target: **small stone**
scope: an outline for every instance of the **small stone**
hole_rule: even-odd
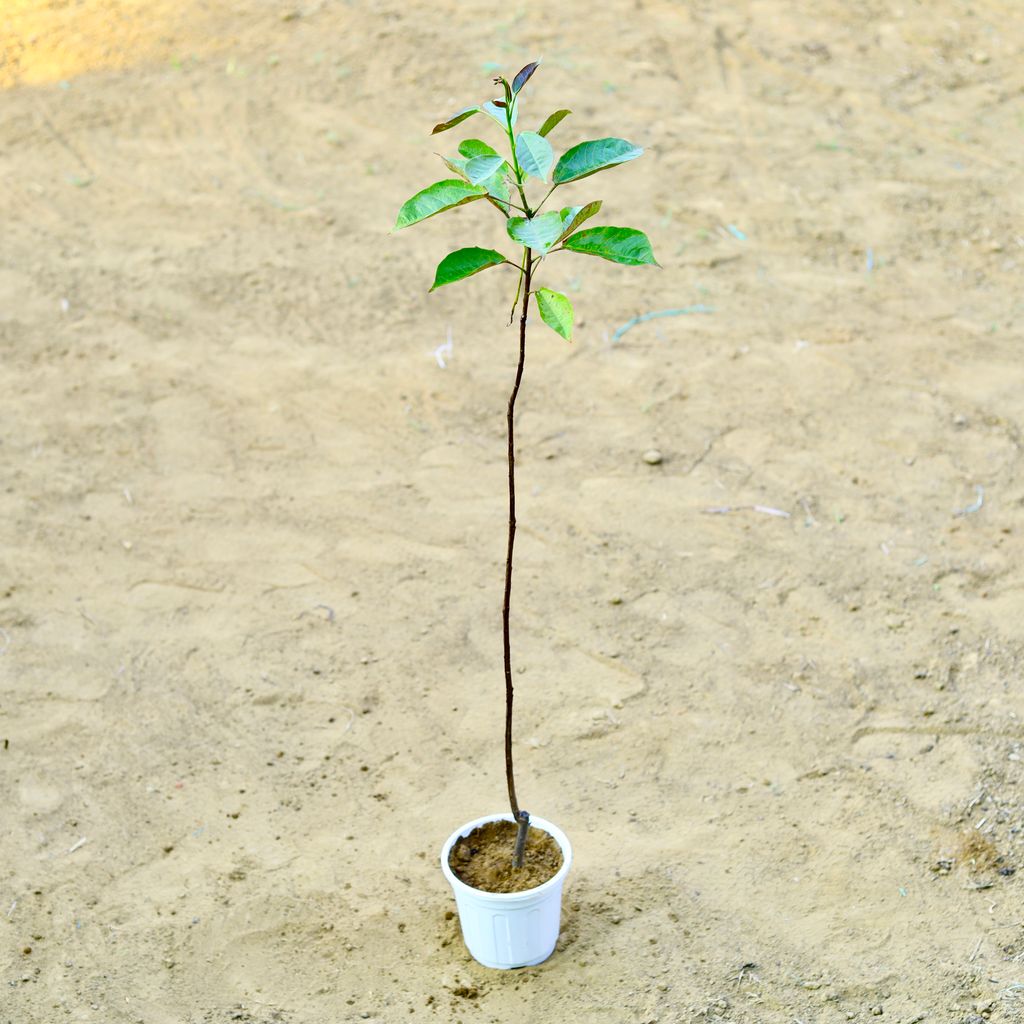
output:
[[[610,919],[612,924],[617,925],[621,923],[622,917],[618,915],[613,915]]]
[[[649,449],[642,454],[643,461],[649,465],[658,465],[662,463],[663,459],[662,453],[656,449]]]
[[[870,1008],[870,1012],[875,1016],[879,1016],[883,1014],[884,1011],[882,1005],[875,1005]]]
[[[983,65],[988,63],[990,59],[989,55],[983,51],[976,51],[971,54],[971,58],[974,63]]]

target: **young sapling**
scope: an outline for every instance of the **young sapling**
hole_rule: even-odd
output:
[[[516,288],[509,325],[520,302],[518,364],[507,406],[508,526],[502,613],[506,708],[504,748],[507,789],[512,816],[518,826],[512,866],[522,868],[530,815],[519,807],[515,785],[512,748],[513,696],[510,638],[510,608],[516,517],[514,412],[524,370],[530,298],[535,298],[541,321],[567,341],[572,341],[574,310],[566,295],[535,283],[538,274],[547,258],[564,252],[595,256],[626,266],[657,265],[648,237],[638,229],[612,226],[581,227],[602,209],[601,199],[542,213],[554,191],[639,157],[644,150],[622,139],[613,137],[581,142],[564,151],[557,161],[548,137],[572,111],[558,108],[535,130],[516,130],[523,88],[540,65],[538,60],[523,67],[510,82],[502,76],[493,80],[503,91],[503,97],[464,109],[432,129],[435,135],[449,130],[480,113],[499,124],[507,156],[480,139],[466,139],[458,145],[458,156],[441,158],[455,177],[435,182],[409,199],[398,212],[396,231],[477,200],[485,200],[505,219],[507,235],[522,251],[515,261],[497,250],[474,246],[454,250],[439,262],[431,290],[466,279],[491,267],[508,266],[516,271]],[[538,201],[528,194],[536,181],[547,188]]]

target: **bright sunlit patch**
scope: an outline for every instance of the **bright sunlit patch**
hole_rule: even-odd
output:
[[[122,69],[143,63],[172,62],[193,56],[206,55],[216,48],[214,33],[209,32],[205,17],[187,0],[7,0],[0,0],[0,88],[68,81],[83,73]]]

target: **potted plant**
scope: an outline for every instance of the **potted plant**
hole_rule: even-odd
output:
[[[502,88],[503,97],[465,108],[433,128],[432,134],[444,133],[479,113],[499,124],[508,156],[479,139],[465,139],[458,147],[458,157],[441,158],[455,176],[433,183],[403,204],[397,218],[396,231],[471,202],[486,200],[505,220],[508,237],[522,249],[516,261],[493,249],[471,246],[450,252],[438,265],[431,291],[493,267],[508,266],[516,272],[516,289],[509,325],[520,306],[518,363],[507,407],[508,525],[502,616],[506,711],[504,745],[509,812],[473,820],[454,832],[442,849],[442,868],[455,893],[463,935],[471,955],[486,967],[511,968],[541,963],[552,953],[559,933],[562,886],[571,862],[571,846],[558,827],[521,809],[516,794],[512,749],[513,695],[509,619],[516,521],[514,414],[524,368],[530,300],[535,297],[541,321],[569,342],[572,338],[573,306],[565,295],[537,284],[537,276],[546,259],[562,251],[597,256],[625,266],[657,265],[648,237],[640,230],[611,226],[581,227],[601,210],[601,200],[544,212],[544,207],[555,190],[641,156],[643,150],[619,137],[578,142],[556,160],[548,136],[571,111],[559,108],[535,130],[516,131],[522,90],[540,64],[532,61],[510,82],[501,76],[493,81]],[[532,178],[547,187],[539,202],[527,194]]]

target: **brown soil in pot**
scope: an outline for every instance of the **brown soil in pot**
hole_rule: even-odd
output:
[[[512,856],[518,827],[511,821],[488,822],[455,842],[449,856],[449,865],[458,878],[472,887],[490,892],[507,893],[520,892],[535,888],[552,878],[562,866],[563,857],[557,842],[547,833],[533,826],[529,827],[523,866],[517,869],[512,866]]]

